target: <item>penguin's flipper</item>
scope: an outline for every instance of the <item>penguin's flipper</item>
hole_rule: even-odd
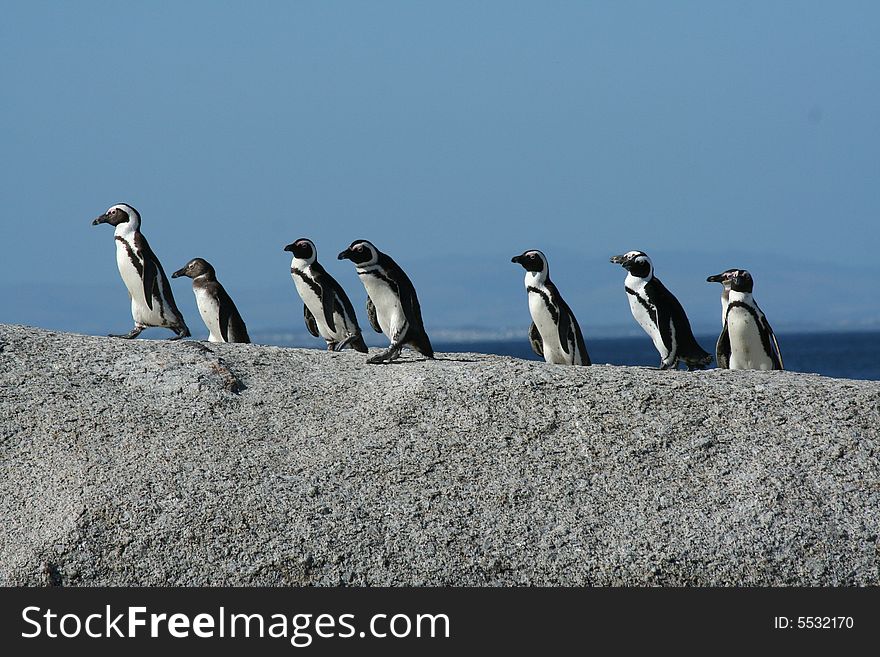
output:
[[[575,335],[576,346],[582,357],[582,365],[587,366],[592,365],[585,343],[582,332],[576,319],[572,314],[572,324],[574,329]]]
[[[336,297],[332,289],[322,286],[322,292],[321,296],[324,316],[326,324],[331,331],[335,333],[336,329],[334,317],[336,301]]]
[[[334,317],[334,313],[336,304],[336,293],[333,284],[334,280],[316,261],[312,266],[312,270],[314,277],[314,282],[320,289],[318,293],[322,303],[322,310],[325,322],[331,332],[335,333],[336,329]]]
[[[656,319],[657,328],[668,354],[671,355],[673,349],[672,332],[674,329],[673,321],[670,313],[664,311],[659,307],[653,305],[653,315]]]
[[[775,334],[767,322],[767,329],[769,333],[773,346],[775,350],[775,354],[770,354],[774,361],[774,365],[778,367],[775,369],[784,370],[784,364],[782,358],[780,349]]]
[[[533,352],[540,357],[544,357],[543,348],[543,343],[539,332],[534,322],[532,322],[529,329],[529,339]]]
[[[136,232],[134,239],[134,244],[138,252],[142,259],[142,278],[145,301],[149,309],[153,310],[153,290],[155,286],[159,268],[158,260],[146,240],[140,232]]]
[[[771,361],[773,370],[780,370],[784,369],[782,364],[781,355],[774,333],[767,320],[765,315],[753,300],[753,306],[745,306],[749,311],[757,325],[763,350]]]
[[[777,339],[765,315],[760,309],[756,307],[757,310],[756,317],[759,323],[764,347],[773,364],[773,370],[784,370],[782,358]]]
[[[571,315],[570,310],[559,293],[555,285],[549,279],[544,283],[550,293],[550,300],[545,298],[545,302],[551,315],[555,315],[558,331],[558,336],[561,347],[565,354],[570,354],[570,344],[574,343],[574,337],[571,331]]]
[[[228,329],[228,333],[227,342],[240,343],[249,343],[251,342],[246,325],[237,308],[230,298],[227,296],[230,310],[229,319],[227,323]]]
[[[336,312],[343,318],[344,328],[346,330],[353,327],[355,333],[360,334],[360,329],[355,312],[350,300],[342,287],[328,274],[327,279],[329,286],[334,290],[336,302],[335,305]],[[363,348],[366,349],[366,344]]]
[[[411,294],[406,295],[406,301],[403,305],[408,327],[407,336],[409,345],[421,354],[430,359],[434,359],[434,353],[433,348],[424,326],[419,303],[413,287]]]
[[[251,341],[245,324],[239,313],[235,312],[233,315],[230,323],[232,330],[230,337],[232,342],[239,343],[250,343]]]
[[[221,304],[219,310],[219,323],[221,335],[224,342],[229,342],[229,332],[228,330],[231,313],[225,304]]]
[[[378,333],[382,333],[381,327],[379,324],[376,309],[372,300],[368,295],[366,307],[368,318],[370,323],[374,330]]]
[[[217,283],[215,294],[218,301],[219,321],[219,326],[222,338],[224,342],[230,342],[229,337],[229,325],[234,307],[234,305],[231,299],[219,283]]]
[[[561,304],[557,306],[558,318],[558,331],[561,349],[568,355],[570,352],[570,343],[573,343],[571,332],[571,319],[569,313],[565,307]]]
[[[315,337],[320,337],[317,324],[315,318],[306,305],[304,304],[303,308],[304,310],[304,318],[306,327],[311,334]]]
[[[156,280],[157,270],[152,259],[145,257],[143,263],[143,279],[145,300],[148,308],[153,309],[153,290]]]
[[[718,368],[725,369],[729,369],[729,362],[731,349],[727,324],[726,321],[716,344],[716,360]]]

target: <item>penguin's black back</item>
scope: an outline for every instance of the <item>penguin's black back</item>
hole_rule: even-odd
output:
[[[220,315],[218,320],[221,332],[227,331],[222,337],[228,342],[235,343],[251,343],[245,323],[232,299],[216,278],[211,278],[205,281],[194,282],[194,285],[202,288],[217,300]]]
[[[336,300],[334,310],[344,316],[347,316],[360,334],[360,329],[355,311],[353,306],[345,291],[334,277],[327,272],[317,260],[311,265],[312,272],[320,286],[330,288],[323,291],[324,294],[330,292],[335,294]],[[357,349],[358,339],[352,341],[351,345]],[[362,337],[359,342],[363,342]]]
[[[570,308],[564,300],[553,282],[548,277],[543,285],[550,291],[551,298],[558,308],[560,313],[566,313],[569,319],[570,330],[574,332],[575,342],[582,358],[583,365],[588,366],[592,364],[585,343],[582,332],[580,328],[577,320]]]
[[[686,362],[689,367],[707,366],[712,360],[712,356],[697,343],[684,308],[677,299],[655,275],[645,286],[645,292],[649,299],[658,309],[658,314],[665,314],[671,317],[676,333],[677,357]],[[660,331],[664,330],[664,327],[657,327]],[[666,312],[661,312],[664,308]]]
[[[420,305],[414,286],[406,274],[391,257],[379,251],[378,265],[397,286],[397,290],[409,327],[405,343],[428,358],[434,359],[434,352],[429,338],[424,327]]]

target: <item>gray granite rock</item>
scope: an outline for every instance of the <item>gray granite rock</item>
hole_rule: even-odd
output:
[[[829,379],[815,375],[718,371],[688,373],[613,366],[573,368],[474,354],[441,354],[435,363],[413,358],[388,366],[368,366],[363,355],[264,346],[117,340],[0,324],[0,585],[880,585],[880,383]]]

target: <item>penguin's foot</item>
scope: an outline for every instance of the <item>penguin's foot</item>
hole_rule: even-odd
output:
[[[334,342],[328,342],[327,345],[327,350],[331,352],[340,350],[337,347],[338,343]]]
[[[182,329],[175,329],[176,335],[168,339],[168,341],[174,341],[179,340],[183,338],[190,337],[190,333],[187,327],[183,327]]]
[[[143,331],[145,327],[135,326],[129,333],[125,334],[108,334],[108,337],[112,337],[124,339],[134,339]]]
[[[343,340],[335,345],[334,351],[340,352],[356,337],[352,335],[347,337]]]
[[[663,370],[674,369],[677,364],[677,360],[673,359],[674,360],[667,362],[662,360],[658,369]]]
[[[369,364],[381,364],[390,362],[394,359],[392,357],[388,357],[388,351],[379,354],[375,356],[368,358],[366,362]]]
[[[712,360],[712,356],[707,356],[707,357],[695,359],[685,359],[685,363],[688,371],[702,370],[708,367]]]
[[[400,355],[402,349],[402,345],[391,345],[393,346],[386,351],[369,358],[365,361],[369,364],[376,364],[389,363]]]

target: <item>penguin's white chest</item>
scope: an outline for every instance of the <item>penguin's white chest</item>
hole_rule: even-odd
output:
[[[406,324],[405,314],[397,292],[383,279],[369,273],[359,274],[368,294],[376,309],[377,319],[384,334],[393,341]]]
[[[334,340],[338,341],[343,339],[347,336],[344,327],[344,322],[341,322],[337,312],[334,316],[334,323],[336,327],[336,331],[331,331],[325,320],[322,299],[310,285],[297,274],[291,273],[292,278],[294,282],[299,295],[315,319],[319,334],[326,340]],[[310,277],[308,272],[304,270],[303,275]]]
[[[146,307],[144,292],[144,285],[141,274],[139,272],[129,253],[136,254],[134,247],[127,242],[123,242],[118,237],[115,241],[116,247],[116,257],[118,269],[121,277],[128,290],[133,303],[135,302]]]
[[[164,325],[166,321],[162,314],[162,300],[157,298],[153,294],[152,305],[152,311],[147,305],[144,290],[144,281],[131,257],[138,259],[138,265],[142,267],[143,263],[138,257],[134,248],[127,240],[123,241],[116,239],[116,255],[118,270],[131,298],[131,306],[132,316],[136,324],[159,326]]]
[[[539,292],[529,291],[528,296],[530,313],[533,321],[541,336],[545,361],[549,363],[566,364],[571,362],[572,356],[564,352],[560,343],[558,326],[543,296]],[[553,309],[558,312],[558,307]]]
[[[203,289],[195,287],[194,292],[198,308],[202,319],[209,331],[209,342],[224,342],[220,325],[220,309],[216,298]]]
[[[730,369],[744,369],[773,370],[773,361],[766,352],[761,339],[761,330],[752,313],[744,307],[731,307],[727,314],[728,337],[731,351],[729,363]]]
[[[650,303],[647,299],[643,289],[644,286],[636,283],[631,283],[628,276],[627,285],[628,289],[633,290],[636,294],[627,293],[631,312],[634,318],[651,339],[655,347],[663,360],[668,357],[669,351],[666,347],[661,336],[660,329],[655,322],[646,304],[650,307]],[[671,327],[664,327],[665,330],[672,330]]]

